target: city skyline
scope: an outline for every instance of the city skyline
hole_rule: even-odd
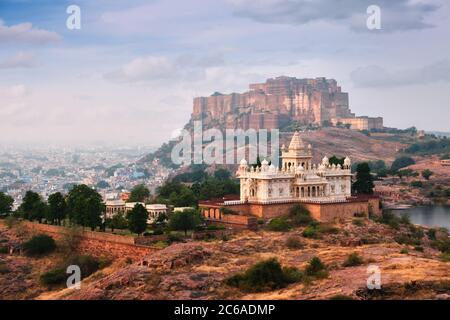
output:
[[[351,110],[359,114],[384,117],[386,126],[403,128],[413,126],[429,131],[450,131],[446,120],[450,115],[450,44],[444,40],[450,23],[444,18],[450,7],[445,1],[398,1],[394,4],[388,1],[376,1],[381,8],[382,30],[366,29],[366,8],[372,3],[368,1],[347,1],[339,5],[322,2],[273,0],[261,2],[258,6],[249,1],[236,0],[212,1],[197,0],[187,3],[180,1],[131,1],[123,3],[77,1],[81,10],[81,30],[66,29],[67,9],[72,1],[21,1],[5,0],[0,5],[0,102],[0,125],[3,129],[1,141],[28,143],[113,141],[119,143],[129,142],[154,146],[166,141],[189,120],[192,109],[192,99],[197,96],[206,96],[218,91],[225,93],[246,91],[249,83],[262,82],[267,78],[284,75],[305,78],[325,77],[336,79],[349,94]]]

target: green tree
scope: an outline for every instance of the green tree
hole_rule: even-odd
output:
[[[67,208],[64,196],[59,192],[52,194],[48,197],[48,203],[49,207],[47,213],[46,219],[53,224],[58,223],[56,224],[61,224],[61,221],[66,217],[67,209]]]
[[[398,171],[400,169],[416,163],[415,162],[414,159],[411,158],[406,156],[403,156],[396,158],[395,161],[394,161],[391,166],[391,171],[394,173]]]
[[[9,215],[12,209],[13,203],[14,203],[14,199],[10,196],[2,192],[0,192],[0,217]]]
[[[36,220],[40,222],[46,216],[47,206],[43,201],[40,195],[32,191],[27,191],[24,198],[22,203],[19,208],[19,212],[23,215],[24,218],[31,221]]]
[[[340,164],[342,167],[344,164],[344,162],[345,158],[339,158],[334,155],[329,159],[329,161],[330,165],[334,164],[336,165]]]
[[[360,163],[357,167],[356,180],[353,185],[353,189],[356,194],[373,194],[373,190],[374,186],[373,182],[373,178],[370,172],[370,168],[368,164],[369,163]]]
[[[431,171],[432,170],[426,169],[422,171],[422,175],[426,180],[430,180],[428,179],[432,176],[431,175],[435,174]]]
[[[101,196],[93,189],[85,185],[76,185],[69,193],[67,197],[67,210],[70,221],[82,226],[89,227],[93,230],[97,227],[101,225],[101,216],[104,211],[104,207]]]
[[[397,171],[397,175],[401,178],[406,177],[417,177],[418,175],[419,174],[411,169],[402,169]]]
[[[143,233],[146,229],[147,227],[148,213],[144,206],[138,203],[134,207],[128,214],[127,217],[129,229],[132,232],[139,234]]]
[[[148,188],[145,185],[141,184],[136,186],[132,189],[130,197],[128,201],[131,202],[143,202],[150,196],[150,192]]]
[[[122,212],[120,212],[116,214],[112,217],[113,218],[107,219],[106,225],[110,228],[111,228],[112,232],[114,232],[114,229],[124,229],[128,228],[128,222],[125,216]]]
[[[218,180],[226,180],[230,179],[231,175],[231,174],[228,170],[224,169],[219,169],[214,172],[214,178]]]
[[[201,218],[196,210],[185,210],[185,211],[173,213],[169,219],[169,227],[171,230],[184,231],[186,236],[188,230],[192,230],[201,222]]]
[[[109,183],[103,180],[102,180],[98,182],[96,186],[97,188],[102,189],[106,189],[110,188],[110,187]]]

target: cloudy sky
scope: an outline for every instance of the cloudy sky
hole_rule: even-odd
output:
[[[403,128],[414,125],[421,129],[450,131],[450,4],[444,0],[369,0],[314,0],[126,0],[72,0],[0,0],[0,140],[5,142],[102,141],[154,145],[168,139],[174,131],[186,123],[191,113],[193,97],[219,91],[224,93],[245,91],[250,83],[281,75],[301,77],[334,77],[345,91],[349,92],[351,109],[359,115],[384,116],[386,125]],[[69,30],[66,26],[66,7],[76,3],[81,9],[81,30]],[[367,6],[375,4],[381,8],[381,30],[368,30],[366,26]]]

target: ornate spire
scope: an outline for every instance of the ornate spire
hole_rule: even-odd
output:
[[[304,150],[305,148],[305,147],[302,140],[301,140],[299,132],[295,132],[293,136],[289,145],[289,150]]]

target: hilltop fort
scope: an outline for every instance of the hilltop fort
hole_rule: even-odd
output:
[[[349,107],[349,97],[347,92],[342,92],[336,80],[321,77],[313,79],[300,79],[293,77],[282,76],[269,79],[264,83],[249,84],[249,91],[242,93],[221,94],[217,92],[208,97],[195,97],[193,103],[193,111],[191,120],[202,120],[205,126],[213,126],[231,129],[275,129],[282,128],[293,122],[305,125],[343,124],[357,130],[381,129],[383,125],[383,118],[356,117]]]

